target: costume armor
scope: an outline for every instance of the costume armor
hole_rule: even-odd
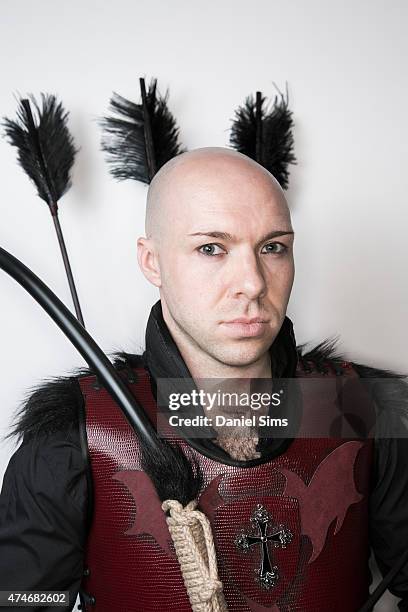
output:
[[[367,600],[369,581],[368,498],[372,465],[372,440],[298,437],[293,440],[281,455],[248,467],[226,464],[208,457],[183,439],[177,441],[189,456],[197,459],[204,477],[198,505],[211,522],[217,556],[219,573],[230,612],[297,611],[302,612],[355,611]],[[92,604],[85,609],[103,612],[155,612],[166,610],[190,612],[191,608],[159,499],[150,479],[141,468],[141,453],[137,437],[118,407],[93,376],[83,376],[79,381],[84,400],[86,432],[94,490],[94,515],[88,538],[85,560],[86,570],[82,586]],[[128,386],[156,425],[156,403],[148,370],[141,367],[133,369],[134,377]],[[335,377],[334,371],[323,374],[305,370],[300,361],[295,374],[299,377]],[[306,411],[317,403],[321,412],[323,399],[317,386],[316,395],[308,394],[303,407]],[[359,376],[349,363],[341,379]]]

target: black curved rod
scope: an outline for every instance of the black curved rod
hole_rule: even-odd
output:
[[[95,341],[69,310],[44,282],[40,279],[24,264],[0,246],[0,268],[12,277],[29,293],[54,321],[76,348],[91,368],[97,375],[99,380],[117,403],[138,435],[143,437],[146,443],[154,447],[157,443],[156,433],[151,423],[143,410],[137,402],[116,371],[111,362]]]
[[[372,612],[372,609],[374,606],[382,596],[395,576],[403,567],[408,561],[408,548],[401,556],[396,563],[392,566],[365,603],[359,610],[358,612]]]

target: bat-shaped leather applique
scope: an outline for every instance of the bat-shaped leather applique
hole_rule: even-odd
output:
[[[336,448],[319,464],[308,485],[295,473],[285,468],[280,467],[276,470],[287,478],[283,495],[297,499],[299,504],[300,514],[301,534],[308,536],[314,549],[308,563],[315,561],[323,549],[330,524],[336,519],[335,535],[340,530],[348,509],[351,505],[359,502],[364,497],[357,491],[354,480],[354,466],[358,452],[363,445],[360,441],[349,441]],[[151,534],[164,551],[174,557],[168,529],[158,496],[150,479],[144,472],[137,470],[124,470],[116,473],[113,478],[123,483],[128,489],[136,503],[136,518],[131,528],[126,531],[126,535]],[[206,486],[199,499],[199,508],[212,520],[218,508],[228,503],[218,492],[223,479],[228,483],[228,475],[218,475]],[[245,492],[241,492],[240,498],[245,497]]]
[[[218,475],[211,481],[201,494],[199,498],[198,508],[211,520],[216,509],[220,506],[225,504],[226,502],[220,494],[219,489],[221,483],[225,475]]]
[[[301,532],[310,538],[313,550],[309,563],[315,561],[323,549],[330,524],[336,518],[336,524],[334,534],[338,533],[343,523],[348,509],[351,505],[359,502],[364,497],[357,491],[354,480],[354,466],[358,452],[364,443],[354,441],[350,441],[341,445],[334,450],[319,464],[308,485],[295,473],[283,467],[278,470],[287,478],[284,495],[295,498],[300,502]]]
[[[165,518],[165,514],[161,508],[161,503],[152,482],[145,472],[137,470],[124,470],[116,473],[111,477],[126,485],[136,504],[136,517],[133,525],[125,533],[125,535],[133,535],[148,534],[152,536],[163,550],[172,556],[175,556],[174,550],[170,546],[171,539]]]

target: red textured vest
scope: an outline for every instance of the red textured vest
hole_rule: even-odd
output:
[[[296,438],[282,455],[253,467],[229,466],[211,459],[181,441],[199,461],[205,480],[198,504],[211,521],[217,555],[219,572],[229,612],[356,612],[368,597],[369,579],[368,503],[373,449],[372,440],[317,438]],[[95,376],[86,376],[79,379],[85,402],[86,431],[94,489],[94,511],[85,553],[85,575],[81,587],[94,601],[84,609],[99,612],[192,612],[158,496],[149,478],[140,468],[140,452],[137,437],[118,407],[105,390],[95,385]],[[237,538],[243,534],[256,535],[251,518],[260,506],[267,515],[269,534],[280,524],[290,531],[292,541],[284,548],[272,543],[252,545],[246,553],[237,546]],[[156,412],[148,373],[143,369],[135,369],[137,381],[127,385],[149,415]],[[262,552],[278,572],[279,578],[271,589],[258,582]],[[305,411],[310,406],[322,414],[329,399],[317,394],[305,399]],[[358,376],[349,363],[341,379]],[[299,364],[296,376],[307,376]],[[309,376],[323,376],[314,371]]]

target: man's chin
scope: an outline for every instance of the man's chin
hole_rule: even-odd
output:
[[[259,343],[255,346],[243,346],[243,344],[234,343],[234,346],[228,347],[224,346],[224,350],[215,355],[218,361],[226,365],[233,367],[244,367],[249,366],[255,363],[260,359],[268,352],[270,344],[266,345],[263,342],[261,347]]]

